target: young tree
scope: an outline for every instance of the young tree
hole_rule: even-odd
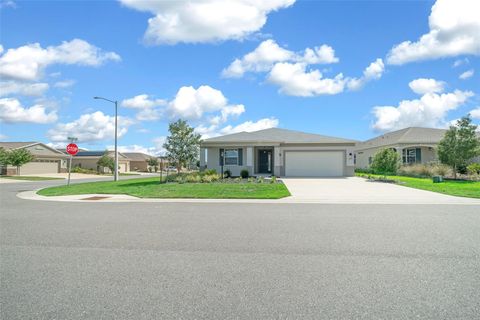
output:
[[[3,166],[7,166],[9,164],[8,153],[3,147],[0,147],[0,165]]]
[[[466,116],[457,121],[456,125],[450,127],[443,138],[439,143],[437,151],[439,159],[442,163],[451,166],[454,174],[454,178],[456,179],[459,168],[467,166],[469,161],[470,160],[480,154],[480,141],[476,134],[477,126],[473,124],[469,115]]]
[[[180,172],[181,167],[185,166],[198,158],[199,154],[199,148],[201,140],[201,136],[193,131],[195,130],[188,125],[186,121],[179,119],[178,121],[169,124],[169,130],[170,134],[167,138],[164,147],[166,150],[169,161],[176,163],[177,172]]]
[[[16,149],[8,151],[7,152],[7,163],[16,166],[16,175],[20,174],[20,167],[25,164],[32,161],[34,157],[28,150],[24,149]]]
[[[109,168],[113,175],[114,172],[115,164],[115,162],[113,158],[109,156],[108,151],[106,151],[102,157],[97,161],[97,165],[101,167],[104,167]]]
[[[153,167],[154,167],[155,172],[159,171],[158,170],[158,159],[154,157],[150,157],[147,161],[148,166]]]
[[[394,150],[389,148],[390,149],[385,149],[381,150],[375,154],[372,162],[371,167],[375,173],[380,173],[385,175],[388,174],[396,174],[399,164],[399,157],[398,153]]]

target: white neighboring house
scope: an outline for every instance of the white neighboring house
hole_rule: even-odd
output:
[[[447,130],[443,129],[439,129],[418,127],[407,128],[387,133],[366,141],[357,143],[355,150],[355,168],[369,168],[373,160],[374,155],[379,151],[386,148],[390,148],[398,152],[402,165],[417,164],[434,163],[438,162],[437,149],[438,144],[443,138]],[[478,157],[473,160],[478,162]]]
[[[265,175],[271,175],[287,177],[341,177],[354,175],[354,149],[356,141],[346,139],[277,128],[272,128],[253,132],[243,132],[211,138],[202,141],[200,149],[200,170],[213,169],[220,173],[223,165],[223,170],[230,170],[233,176],[239,176],[242,170],[248,170],[250,176]]]
[[[34,160],[20,167],[20,175],[25,175],[46,174],[67,172],[67,162],[68,156],[62,152],[39,142],[0,142],[0,146],[6,150],[25,149],[29,151],[34,156]],[[1,175],[16,175],[16,167],[9,165],[7,166],[1,165]]]

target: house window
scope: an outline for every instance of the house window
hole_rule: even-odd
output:
[[[225,165],[238,165],[238,149],[225,149],[224,154]]]
[[[421,148],[404,148],[402,152],[402,161],[404,164],[408,164],[421,163]]]

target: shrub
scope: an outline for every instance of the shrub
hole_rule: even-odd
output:
[[[270,184],[271,183],[273,184],[277,182],[277,180],[276,176],[272,176],[270,180]]]
[[[205,175],[201,177],[201,182],[206,183],[210,183],[218,181],[220,178],[221,177],[217,174],[208,174],[210,175]]]
[[[202,181],[200,176],[197,174],[190,174],[185,177],[185,181],[188,183],[198,183]]]
[[[216,170],[214,169],[210,169],[206,170],[202,173],[205,175],[213,175],[217,174]]]
[[[398,153],[394,150],[390,149],[384,149],[377,152],[374,156],[373,161],[371,165],[372,170],[376,173],[383,174],[396,174],[397,172],[399,161],[399,157]]]
[[[255,182],[255,178],[251,177],[250,177],[246,180],[250,183],[254,183]]]
[[[480,175],[480,163],[473,163],[467,166],[467,170],[470,175],[475,176]]]
[[[264,183],[265,178],[262,176],[258,177],[257,176],[256,182],[259,183]]]
[[[77,173],[90,174],[98,174],[98,172],[96,170],[83,168],[76,166],[71,169],[72,174],[73,173]]]
[[[249,173],[248,170],[244,169],[242,171],[241,169],[240,176],[244,179],[245,179],[249,177]]]
[[[228,169],[224,171],[224,178],[230,178],[232,175],[230,170]]]
[[[451,175],[451,169],[449,166],[442,164],[438,164],[433,167],[434,175],[447,176]]]

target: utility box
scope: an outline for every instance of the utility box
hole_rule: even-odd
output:
[[[434,176],[432,177],[433,183],[439,183],[443,182],[443,177],[441,176]]]

